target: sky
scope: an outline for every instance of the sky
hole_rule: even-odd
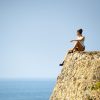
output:
[[[72,43],[69,41],[76,38],[76,30],[80,28],[84,30],[83,34],[85,35],[86,39],[85,43],[86,47],[86,51],[95,51],[100,50],[100,44],[99,46],[100,40],[100,0],[0,0],[0,79],[22,79],[20,78],[28,79],[32,79],[36,78],[43,79],[52,79],[56,78],[59,74],[62,68],[58,65],[62,60],[69,49],[73,47]]]

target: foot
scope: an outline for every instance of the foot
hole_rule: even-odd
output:
[[[74,50],[69,50],[68,53],[73,53]]]
[[[59,65],[59,66],[63,66],[64,65],[64,61],[60,64]]]

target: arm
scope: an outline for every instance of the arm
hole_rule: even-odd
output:
[[[69,41],[71,42],[77,41],[81,41],[85,38],[83,36],[82,38],[74,40]]]

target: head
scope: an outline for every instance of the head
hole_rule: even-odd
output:
[[[78,36],[82,36],[83,29],[79,29],[78,31],[77,29],[77,34]]]

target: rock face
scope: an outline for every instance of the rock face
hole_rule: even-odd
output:
[[[71,53],[66,56],[66,59],[64,65],[60,74],[57,79],[57,82],[55,86],[52,94],[50,98],[50,100],[100,100],[100,52],[96,52],[97,51],[93,52],[79,52]]]

